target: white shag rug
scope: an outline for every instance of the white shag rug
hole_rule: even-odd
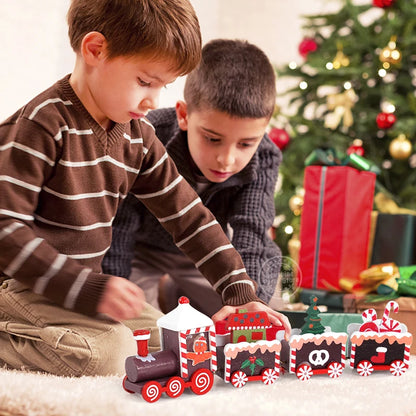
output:
[[[374,372],[370,377],[362,377],[349,368],[348,364],[340,378],[332,379],[325,375],[316,375],[306,382],[299,381],[295,375],[283,374],[274,385],[266,386],[259,382],[249,382],[243,388],[237,389],[230,384],[226,384],[216,375],[213,388],[209,393],[199,396],[192,393],[187,388],[182,396],[172,399],[163,394],[159,401],[151,404],[144,401],[140,395],[126,393],[121,386],[122,379],[118,377],[97,377],[65,378],[48,375],[0,369],[0,416],[133,416],[137,415],[162,416],[170,415],[199,416],[211,416],[215,415],[234,416],[254,415],[269,416],[303,415],[312,416],[358,416],[362,415],[393,416],[407,416],[416,415],[416,356],[412,355],[410,362],[410,367],[405,374],[399,377],[392,376],[389,372]]]

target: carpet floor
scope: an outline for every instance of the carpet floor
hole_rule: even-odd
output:
[[[226,383],[216,376],[213,388],[208,394],[200,396],[193,394],[187,389],[180,398],[172,399],[163,394],[159,401],[151,404],[144,401],[142,397],[136,394],[129,394],[123,390],[121,377],[95,377],[65,378],[42,374],[0,369],[0,416],[131,416],[135,415],[160,416],[185,414],[189,416],[237,415],[288,416],[306,415],[311,416],[349,416],[353,415],[402,416],[416,415],[416,356],[411,356],[410,367],[405,374],[399,377],[392,376],[389,372],[376,372],[368,377],[362,377],[347,366],[340,378],[332,379],[325,375],[313,376],[309,381],[299,381],[294,375],[284,374],[272,386],[266,386],[259,382],[251,382],[239,390]]]

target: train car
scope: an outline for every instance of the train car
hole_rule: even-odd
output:
[[[178,307],[158,320],[162,346],[162,350],[154,353],[148,353],[147,343],[150,336],[150,331],[143,330],[135,331],[134,335],[138,346],[137,355],[128,357],[125,362],[126,375],[123,381],[123,388],[130,393],[140,393],[147,402],[156,402],[164,391],[170,398],[178,397],[183,393],[185,388],[190,388],[193,393],[200,395],[208,393],[213,385],[217,365],[215,328],[212,320],[192,307],[186,297],[180,297]]]
[[[403,324],[389,317],[390,311],[398,312],[398,304],[394,300],[387,303],[382,319],[378,319],[374,309],[369,309],[363,312],[363,323],[357,331],[352,332],[350,340],[351,342],[351,348],[350,367],[357,370],[358,374],[362,376],[369,376],[375,371],[388,371],[395,376],[401,376],[409,368],[410,348],[412,341],[412,335],[407,331],[407,327]]]
[[[295,335],[291,336],[289,343],[290,350],[289,367],[290,374],[295,374],[300,380],[305,381],[310,379],[313,375],[322,374],[327,374],[332,378],[337,378],[341,376],[345,367],[347,333],[339,332],[324,332],[320,334],[314,334],[310,333]]]
[[[218,322],[216,326],[218,366],[217,373],[226,383],[231,383],[234,387],[241,388],[249,381],[260,381],[267,385],[274,384],[280,375],[280,362],[281,342],[277,337],[284,332],[284,328],[271,325],[266,312],[248,312],[244,310],[240,310],[228,317],[226,321]]]

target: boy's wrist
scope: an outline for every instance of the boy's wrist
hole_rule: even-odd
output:
[[[259,302],[264,303],[256,294],[254,288],[254,282],[250,280],[241,280],[243,281],[234,282],[236,283],[225,287],[222,293],[223,305],[237,306],[251,302]]]

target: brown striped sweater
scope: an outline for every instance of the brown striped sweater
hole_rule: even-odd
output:
[[[94,315],[109,276],[101,272],[101,260],[110,246],[112,223],[119,204],[130,190],[141,200],[171,234],[175,242],[189,257],[212,284],[216,284],[225,304],[237,305],[257,299],[253,281],[247,276],[242,260],[225,235],[210,211],[206,209],[197,195],[177,171],[176,167],[155,135],[153,127],[144,119],[124,124],[117,124],[107,132],[91,117],[70,86],[67,76],[45,91],[0,125],[0,272],[23,283],[36,293],[43,295],[61,306],[89,315]]]

